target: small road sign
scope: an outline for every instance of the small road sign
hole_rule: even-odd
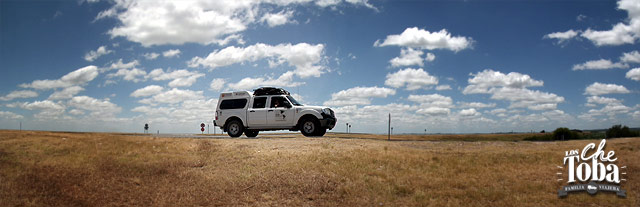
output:
[[[200,126],[203,128],[205,127],[205,124],[203,123],[202,122]]]

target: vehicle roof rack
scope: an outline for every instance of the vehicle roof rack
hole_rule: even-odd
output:
[[[290,93],[284,89],[280,88],[270,87],[263,87],[255,89],[253,94],[254,96],[267,95],[290,95]]]

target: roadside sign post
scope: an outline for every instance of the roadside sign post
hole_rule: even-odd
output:
[[[148,123],[145,123],[144,128],[144,133],[147,134],[148,132],[149,127]]]
[[[388,125],[388,139],[390,142],[391,128],[391,116],[389,112]]]
[[[203,135],[204,133],[205,128],[204,130],[205,125],[206,124],[202,123],[201,123],[200,127],[201,125],[201,131]]]

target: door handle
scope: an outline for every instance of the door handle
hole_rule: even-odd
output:
[[[254,110],[250,110],[249,112],[256,112]]]
[[[268,110],[268,112],[273,112],[273,110]]]

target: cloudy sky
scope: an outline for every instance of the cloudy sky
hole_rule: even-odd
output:
[[[17,129],[21,121],[25,129],[50,130],[141,132],[145,123],[150,123],[151,131],[172,132],[199,132],[199,122],[211,123],[219,94],[223,91],[248,90],[267,85],[285,87],[305,104],[330,106],[335,110],[339,121],[334,131],[345,131],[345,123],[351,123],[353,132],[385,133],[387,113],[392,113],[394,132],[402,133],[456,133],[545,130],[551,130],[561,126],[584,129],[609,127],[615,123],[637,127],[640,120],[640,0],[603,1],[474,1],[278,0],[163,1],[97,0],[75,1],[0,1],[0,128]]]

